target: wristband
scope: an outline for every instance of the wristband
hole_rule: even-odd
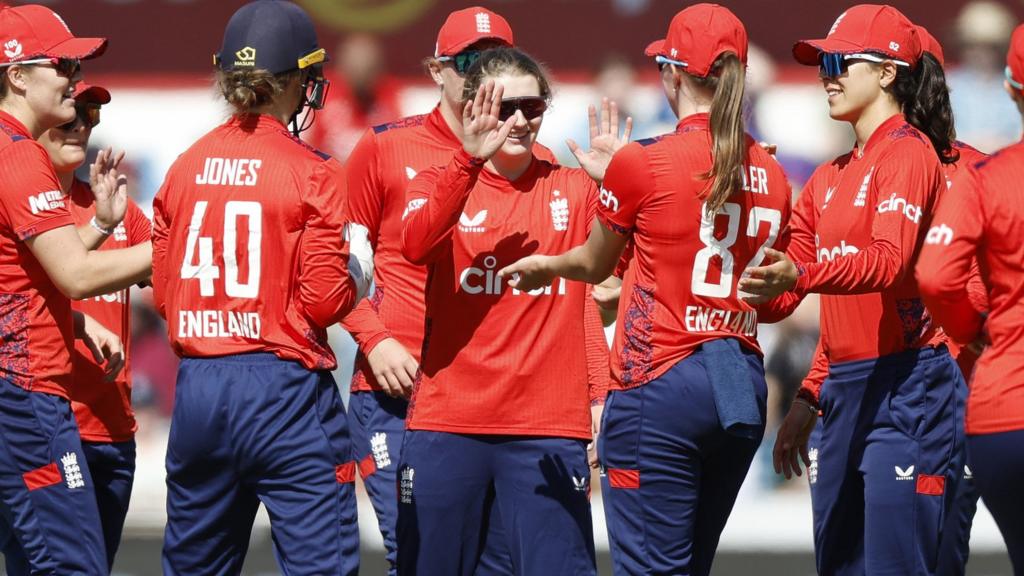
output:
[[[107,229],[100,226],[95,216],[93,216],[89,222],[90,226],[100,233],[105,236],[111,236],[114,232],[114,228]]]

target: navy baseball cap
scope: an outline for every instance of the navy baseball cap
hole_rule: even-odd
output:
[[[319,64],[327,60],[326,50],[319,47],[312,20],[302,8],[292,2],[283,0],[256,0],[238,9],[228,22],[220,52],[214,55],[214,64],[225,72],[249,69],[260,69],[278,74]]]

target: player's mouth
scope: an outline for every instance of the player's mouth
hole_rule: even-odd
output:
[[[530,131],[526,130],[521,132],[512,132],[508,135],[507,140],[516,143],[520,143],[524,142],[529,139]]]
[[[835,98],[843,94],[843,92],[840,88],[836,87],[826,87],[825,89],[829,103]]]

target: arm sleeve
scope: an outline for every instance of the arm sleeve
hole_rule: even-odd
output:
[[[807,401],[815,407],[819,407],[820,392],[823,384],[828,375],[828,362],[822,346],[821,338],[819,338],[808,374],[804,379],[796,395],[797,398],[801,398]]]
[[[151,240],[152,236],[152,223],[131,199],[129,199],[125,218],[126,224],[126,230],[129,242],[132,246],[144,243]]]
[[[16,236],[22,241],[56,228],[69,225],[74,226],[74,221],[67,205],[69,200],[65,198],[46,152],[39,144],[31,140],[20,140],[9,145],[3,152],[3,162],[0,166],[0,201],[6,223]]]
[[[928,309],[949,336],[958,343],[969,343],[977,337],[982,327],[982,315],[972,305],[967,288],[975,254],[984,237],[984,207],[981,202],[980,184],[973,170],[957,174],[952,188],[940,199],[915,270],[920,291]]]
[[[375,135],[372,129],[368,129],[355,147],[346,164],[346,178],[348,189],[350,220],[368,228],[370,242],[376,254],[383,217],[384,204],[383,199],[383,185],[379,176],[378,153]],[[359,302],[353,310],[342,321],[343,328],[349,332],[363,353],[367,354],[382,340],[391,336],[379,316],[371,298],[365,298]]]
[[[982,313],[988,313],[990,310],[990,304],[988,294],[988,289],[982,277],[976,255],[972,257],[971,267],[967,284],[967,293],[970,301],[975,310]]]
[[[173,166],[154,199],[153,205],[152,258],[153,271],[151,280],[153,288],[154,304],[159,314],[166,319],[165,305],[166,301],[166,290],[168,277],[167,268],[168,263],[167,258],[169,231],[171,220],[166,205],[167,193],[173,171]]]
[[[588,284],[586,288],[584,303],[584,339],[586,359],[588,370],[588,379],[591,406],[604,404],[608,392],[611,376],[609,362],[609,351],[599,307],[592,297],[593,286]],[[589,189],[587,216],[588,221],[593,221],[597,208],[597,190],[593,186]]]
[[[621,235],[630,234],[636,225],[637,216],[648,195],[654,190],[654,181],[647,164],[646,154],[640,145],[635,143],[626,146],[616,153],[609,165],[599,195],[599,201],[597,207],[597,217],[605,227]]]
[[[786,253],[795,263],[811,262],[816,260],[814,236],[813,232],[817,217],[815,194],[818,183],[822,182],[820,177],[821,167],[809,181],[798,197],[795,206],[789,211],[783,214],[782,229],[775,249]],[[762,323],[775,323],[791,315],[807,295],[805,291],[788,291],[770,301],[757,305],[758,321]]]
[[[409,185],[406,197],[407,202],[402,245],[403,254],[410,262],[420,265],[431,263],[439,257],[444,246],[448,244],[470,193],[478,178],[482,165],[474,162],[469,154],[461,149],[443,170],[431,169],[420,173]]]
[[[797,291],[833,294],[861,294],[881,291],[897,284],[912,267],[919,236],[919,227],[925,214],[929,213],[943,184],[942,176],[933,153],[916,145],[905,154],[893,155],[877,165],[873,176],[875,189],[881,191],[873,213],[871,241],[868,246],[856,253],[830,261],[805,263],[797,282]]]
[[[302,197],[305,225],[301,236],[299,249],[301,266],[298,281],[298,300],[307,318],[316,325],[323,328],[337,322],[352,309],[356,298],[356,288],[348,273],[348,249],[343,240],[343,231],[347,218],[347,201],[345,190],[344,170],[338,162],[332,159],[316,165],[307,184]]]

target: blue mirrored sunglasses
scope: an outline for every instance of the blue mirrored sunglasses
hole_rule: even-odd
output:
[[[821,52],[819,55],[819,75],[824,78],[834,78],[843,75],[848,69],[850,60],[858,60],[881,63],[889,59],[897,65],[909,67],[908,63],[898,60],[878,55],[867,53],[860,53],[848,54]]]
[[[470,66],[480,57],[481,52],[476,50],[466,50],[452,56],[442,56],[437,58],[438,61],[445,62],[452,62],[453,66],[459,74],[465,74]]]

